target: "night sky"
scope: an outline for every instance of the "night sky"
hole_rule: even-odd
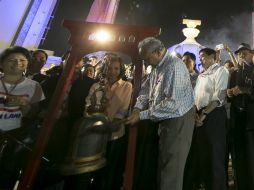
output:
[[[237,48],[237,45],[242,42],[246,42],[252,45],[251,18],[252,0],[215,0],[211,1],[201,0],[120,0],[119,7],[115,22],[121,24],[159,26],[163,29],[160,38],[168,47],[181,42],[185,39],[181,31],[186,26],[182,24],[182,18],[197,19],[202,19],[202,25],[198,28],[201,32],[197,39],[198,42],[204,45],[212,47],[217,44],[226,43],[230,45],[233,49]],[[55,50],[56,55],[60,56],[68,49],[68,45],[67,41],[68,37],[68,31],[60,26],[63,19],[81,20],[84,21],[89,11],[89,9],[93,1],[91,0],[61,0],[56,11],[55,17],[51,25],[51,29],[48,33],[47,37],[44,43],[40,48]]]

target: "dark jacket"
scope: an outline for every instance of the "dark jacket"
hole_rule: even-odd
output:
[[[229,88],[232,88],[236,86],[240,86],[238,87],[249,89],[251,93],[250,95],[244,94],[232,97],[233,98],[229,98],[230,101],[232,106],[233,106],[236,108],[240,108],[244,110],[246,110],[249,103],[253,101],[254,101],[254,94],[253,90],[254,86],[254,66],[245,64],[244,67],[240,67],[232,73],[230,79]]]

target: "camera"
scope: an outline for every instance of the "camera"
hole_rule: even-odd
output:
[[[220,50],[225,49],[225,48],[224,44],[219,44],[215,46],[215,50]]]
[[[7,100],[7,96],[2,96],[4,97],[0,97],[0,104],[5,104]]]

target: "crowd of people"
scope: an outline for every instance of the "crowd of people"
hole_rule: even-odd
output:
[[[237,190],[254,190],[254,83],[254,52],[248,44],[242,43],[234,53],[224,44],[224,49],[229,53],[230,59],[222,63],[220,59],[220,50],[206,47],[198,51],[203,70],[201,72],[195,69],[196,57],[192,52],[186,52],[182,55],[175,56],[169,53],[161,41],[153,37],[148,37],[140,42],[137,49],[141,58],[146,66],[151,65],[151,73],[144,76],[139,94],[134,107],[130,113],[130,104],[133,90],[132,83],[125,75],[125,68],[123,60],[116,54],[109,52],[100,60],[93,56],[89,58],[83,58],[75,64],[75,70],[71,85],[66,96],[57,122],[48,146],[45,152],[45,156],[54,163],[62,163],[66,155],[66,148],[71,142],[69,137],[80,118],[91,117],[91,104],[112,122],[118,123],[117,128],[108,134],[108,141],[105,156],[107,163],[105,167],[66,176],[56,171],[57,177],[47,173],[51,170],[40,170],[34,184],[34,189],[49,189],[53,187],[60,189],[120,190],[122,186],[124,174],[124,167],[126,156],[128,127],[137,123],[138,128],[143,121],[149,120],[157,127],[156,132],[158,136],[158,147],[151,151],[158,152],[155,160],[158,160],[156,178],[152,179],[157,184],[155,189],[166,190],[170,189],[177,190],[224,190],[228,189],[228,175],[227,170],[229,154],[232,158]],[[30,152],[28,146],[32,147],[37,135],[60,76],[68,59],[68,55],[63,59],[63,63],[48,70],[45,75],[40,72],[48,57],[47,53],[42,50],[37,50],[32,53],[22,47],[15,46],[5,49],[0,56],[0,67],[2,71],[0,86],[0,189],[12,189],[20,176],[20,172],[26,165],[27,157]],[[103,110],[99,101],[103,96],[105,100]],[[102,94],[95,93],[102,89]]]

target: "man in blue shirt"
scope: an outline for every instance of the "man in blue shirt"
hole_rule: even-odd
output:
[[[184,169],[191,143],[194,126],[194,113],[193,111],[194,99],[192,87],[190,80],[189,73],[185,65],[179,58],[171,56],[161,41],[152,37],[148,37],[139,43],[138,47],[140,56],[145,62],[153,67],[152,71],[146,80],[142,85],[136,104],[132,113],[127,119],[126,124],[132,125],[140,120],[144,120],[148,119],[160,123],[158,131],[159,137],[159,154],[158,185],[160,190],[166,190],[171,189],[178,190],[182,190],[182,186]]]

